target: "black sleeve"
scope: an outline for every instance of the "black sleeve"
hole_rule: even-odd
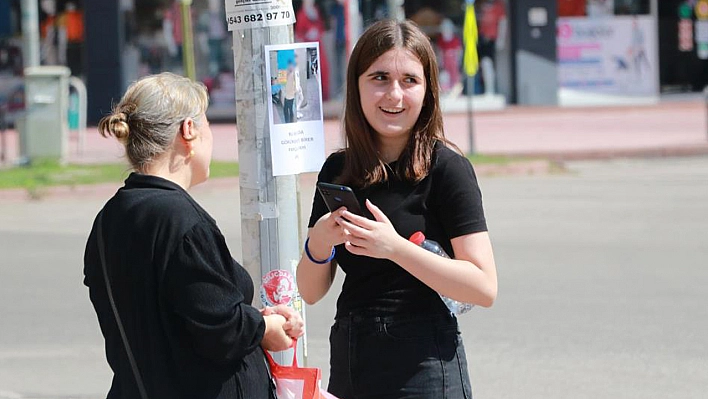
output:
[[[487,231],[487,227],[482,204],[482,197],[474,170],[470,162],[462,156],[456,154],[442,161],[436,174],[436,188],[435,193],[439,216],[447,237],[451,239],[476,232]]]
[[[318,175],[317,181],[320,182],[333,183],[341,172],[343,165],[343,153],[334,153],[328,157]],[[321,217],[329,212],[324,200],[315,187],[315,189],[311,213],[307,228],[312,228]]]
[[[174,312],[182,319],[195,351],[205,357],[219,363],[227,363],[241,359],[258,348],[265,332],[265,322],[259,310],[244,302],[247,291],[252,297],[253,284],[250,278],[240,277],[235,268],[239,267],[231,257],[223,237],[213,225],[206,221],[197,224],[185,234],[170,260],[165,278],[165,291],[168,301],[172,304]]]

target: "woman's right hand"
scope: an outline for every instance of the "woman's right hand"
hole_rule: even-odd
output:
[[[345,232],[336,219],[342,218],[342,213],[347,209],[342,207],[333,212],[323,215],[315,224],[312,228],[309,234],[309,248],[312,255],[319,259],[325,259],[330,255],[332,247],[342,244],[346,241]]]
[[[284,328],[284,325],[287,321],[285,317],[279,314],[271,314],[264,316],[264,318],[266,325],[265,333],[261,342],[261,346],[265,349],[271,351],[276,352],[285,350],[291,347],[293,343],[293,339],[289,337]]]
[[[296,279],[301,297],[306,303],[312,305],[321,299],[327,292],[332,284],[336,271],[334,264],[330,262],[326,265],[319,263],[331,258],[333,247],[345,243],[346,232],[337,221],[345,210],[343,207],[333,212],[323,215],[308,231],[308,238],[306,250],[309,254],[303,254],[296,270]]]
[[[304,321],[299,312],[289,306],[281,304],[273,307],[267,306],[261,310],[262,315],[279,314],[286,318],[286,323],[282,326],[288,336],[294,339],[301,337],[304,333]]]

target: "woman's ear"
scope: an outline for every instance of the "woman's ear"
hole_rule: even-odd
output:
[[[195,123],[193,119],[188,116],[182,123],[180,127],[180,131],[182,138],[186,141],[191,141],[196,138],[196,134]]]

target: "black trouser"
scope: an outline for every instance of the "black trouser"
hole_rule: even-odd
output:
[[[295,108],[295,99],[289,99],[285,98],[283,107],[284,115],[284,122],[287,123],[291,123],[295,121],[295,114],[294,116]]]
[[[465,353],[456,318],[447,315],[411,317],[396,316],[378,317],[363,317],[352,315],[337,319],[331,329],[330,340],[330,377],[328,391],[341,399],[472,399]]]

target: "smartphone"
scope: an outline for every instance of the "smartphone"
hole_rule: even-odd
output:
[[[348,211],[358,215],[363,215],[359,202],[351,188],[343,185],[319,182],[317,184],[317,189],[324,200],[330,212],[336,211],[338,209],[343,206],[347,208]]]

